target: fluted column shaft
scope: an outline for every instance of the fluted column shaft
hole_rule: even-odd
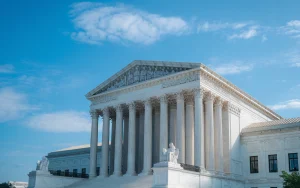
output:
[[[169,121],[170,125],[169,142],[170,144],[171,142],[176,146],[177,146],[176,139],[176,129],[177,125],[176,127],[177,121],[177,109],[176,105],[171,105],[170,108],[170,123]]]
[[[222,121],[222,101],[219,99],[217,99],[214,106],[214,114],[215,132],[214,131],[215,138],[215,170],[219,172],[223,172],[224,171],[223,162],[224,158],[223,157],[223,139],[222,128],[223,130]]]
[[[194,151],[195,157],[195,166],[199,166],[201,169],[205,169],[205,145],[204,123],[203,104],[203,90],[201,89],[195,89],[194,91],[195,111],[195,129],[194,133],[195,143],[195,147]]]
[[[185,116],[184,101],[184,97],[183,93],[178,93],[177,96],[177,116],[176,139],[176,147],[179,148],[179,152],[178,161],[180,163],[185,163]]]
[[[101,165],[101,171],[100,175],[103,177],[107,177],[108,175],[108,166],[109,148],[109,115],[109,110],[110,109],[107,108],[103,109],[103,121],[102,138],[102,148],[101,152],[102,156]]]
[[[136,175],[135,168],[135,160],[136,142],[135,144],[136,138],[136,108],[135,103],[130,103],[129,106],[129,129],[128,148],[128,157],[127,168],[127,172],[126,174],[130,176],[134,176]]]
[[[138,168],[138,173],[141,173],[143,169],[143,165],[144,157],[143,159],[144,153],[144,126],[145,112],[141,110],[140,109],[139,116],[139,155],[138,162],[139,160],[138,165],[139,163]]]
[[[111,139],[111,145],[110,149],[111,147],[110,160],[110,174],[111,176],[114,170],[114,165],[115,149],[115,141],[116,125],[116,118],[114,117],[112,118]]]
[[[194,106],[193,101],[189,99],[186,103],[186,115],[185,119],[186,127],[186,133],[185,137],[186,141],[186,155],[185,153],[186,164],[193,165],[194,165]]]
[[[96,172],[97,162],[97,155],[98,137],[98,119],[99,115],[96,111],[92,111],[90,112],[92,119],[91,135],[90,146],[90,167],[89,178],[93,178],[97,176]]]
[[[144,137],[144,162],[142,175],[149,175],[151,174],[152,158],[152,105],[150,100],[147,100],[145,103],[145,112]]]
[[[214,122],[213,107],[214,97],[211,93],[207,93],[205,103],[205,109],[206,111],[205,116],[206,140],[205,138],[206,152],[206,158],[205,156],[206,162],[206,166],[207,170],[213,171],[215,170],[215,166],[214,161],[215,163],[214,146]]]
[[[152,150],[152,164],[158,163],[159,161],[160,149],[159,151],[160,143],[160,111],[160,107],[158,106],[156,106],[154,110],[154,119],[153,128],[154,130],[152,131],[154,135],[152,136],[156,139],[152,139],[152,145],[153,143]]]
[[[114,175],[116,176],[120,176],[122,175],[122,171],[121,167],[122,163],[122,132],[123,114],[123,110],[121,105],[118,105],[116,108],[116,127],[115,144],[115,152]]]
[[[162,96],[160,99],[160,139],[159,152],[160,156],[159,157],[159,161],[163,161],[164,157],[162,152],[163,150],[163,148],[168,148],[168,101],[167,96]]]
[[[127,170],[128,154],[128,144],[129,128],[129,118],[128,116],[124,116],[124,120],[123,133],[124,134],[123,137],[124,138],[123,143],[123,147],[122,164],[123,164],[122,167],[122,173],[125,174]]]

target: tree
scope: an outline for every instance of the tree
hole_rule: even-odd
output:
[[[300,176],[299,172],[293,172],[290,174],[284,171],[282,171],[282,175],[280,175],[281,179],[282,177],[284,181],[283,186],[285,188],[300,188]]]
[[[7,183],[1,183],[0,186],[0,188],[10,188],[9,184]]]

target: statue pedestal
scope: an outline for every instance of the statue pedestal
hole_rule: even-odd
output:
[[[165,161],[153,165],[155,166],[153,168],[153,188],[171,188],[169,187],[176,188],[181,188],[184,186],[180,185],[180,176],[183,170],[184,169],[180,166],[181,165],[176,163]]]

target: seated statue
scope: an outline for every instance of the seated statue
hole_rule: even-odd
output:
[[[171,162],[177,164],[177,161],[179,153],[179,149],[175,147],[173,143],[171,143],[170,142],[169,147],[168,149],[163,148],[163,155],[166,156],[166,161]]]
[[[37,164],[36,170],[47,171],[48,171],[48,167],[49,163],[48,159],[44,156],[41,161],[38,161]]]

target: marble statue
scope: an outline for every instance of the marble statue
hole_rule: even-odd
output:
[[[169,147],[168,149],[163,148],[163,153],[167,158],[166,160],[169,162],[176,163],[177,165],[177,161],[179,154],[179,149],[175,147],[173,143],[171,143],[170,142]]]
[[[44,156],[41,161],[38,161],[37,164],[36,170],[47,171],[48,171],[48,168],[49,162],[47,158],[47,157]]]

